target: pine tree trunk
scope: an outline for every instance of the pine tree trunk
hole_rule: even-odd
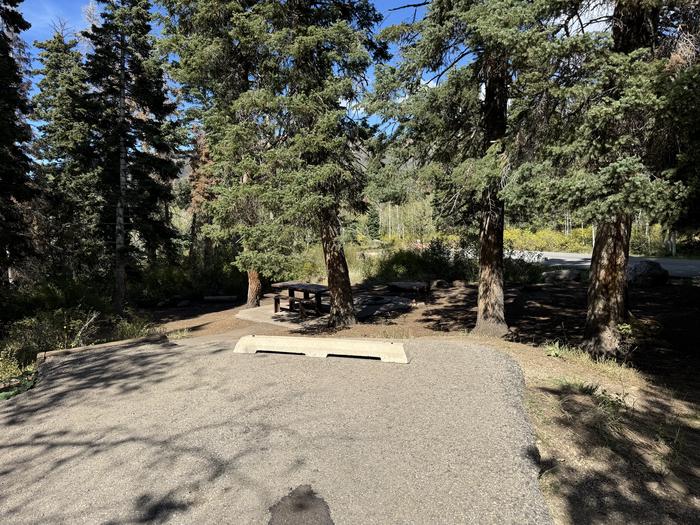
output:
[[[190,270],[193,276],[197,268],[197,251],[198,229],[198,215],[196,211],[192,211],[192,216],[188,242],[189,244],[188,259]]]
[[[119,314],[123,313],[126,294],[126,263],[125,259],[126,245],[126,237],[124,212],[127,184],[127,154],[124,134],[125,130],[126,104],[126,60],[124,48],[125,44],[123,36],[121,40],[120,73],[119,124],[119,189],[116,208],[115,247],[115,287],[113,301],[115,311]]]
[[[629,248],[631,232],[631,215],[618,215],[614,220],[600,224],[596,229],[596,235],[590,271],[590,280],[588,292],[588,310],[584,335],[586,348],[592,354],[598,356],[615,356],[619,351],[621,340],[619,325],[627,320],[627,292],[626,273],[629,255]]]
[[[262,285],[258,271],[252,269],[247,271],[248,279],[248,290],[246,308],[252,308],[260,306],[260,299],[262,295]],[[249,173],[244,172],[241,179],[241,184],[248,184],[249,180]]]
[[[246,308],[254,308],[260,306],[260,301],[262,294],[262,283],[258,272],[254,270],[247,270],[248,282],[248,290]]]
[[[331,210],[324,213],[321,218],[321,237],[327,272],[331,306],[329,326],[334,327],[342,327],[354,325],[356,321],[353,303],[353,299],[348,267],[343,248],[339,238],[341,232],[339,218],[335,210]]]
[[[499,186],[498,181],[493,181],[484,193],[482,201],[482,213],[480,229],[480,250],[479,263],[480,269],[477,311],[477,321],[474,332],[480,334],[501,337],[509,331],[505,319],[503,263],[504,207],[503,201],[498,197]],[[503,56],[487,54],[484,59],[483,72],[485,80],[484,115],[484,126],[485,136],[484,153],[497,141],[505,135],[507,126],[507,109],[509,76],[507,60]]]
[[[590,274],[587,317],[584,334],[585,346],[590,353],[597,356],[614,356],[620,353],[621,336],[619,326],[628,319],[626,274],[631,236],[632,217],[622,211],[618,215],[599,225],[596,229]],[[613,50],[622,53],[629,53],[644,47],[652,46],[658,25],[659,8],[653,5],[646,6],[636,3],[617,1],[613,14]]]
[[[477,321],[474,332],[480,335],[486,335],[496,337],[502,337],[509,331],[505,319],[503,262],[504,206],[502,201],[496,196],[494,190],[492,198],[483,212],[480,230],[480,251],[479,262],[480,272],[477,311]]]

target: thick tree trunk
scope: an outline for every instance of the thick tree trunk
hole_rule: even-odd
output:
[[[331,306],[329,326],[334,327],[342,327],[354,325],[356,321],[354,309],[352,292],[347,263],[342,245],[339,239],[341,231],[339,218],[335,210],[331,210],[324,213],[321,218],[321,237],[327,271]]]
[[[588,309],[584,334],[585,346],[590,353],[597,356],[614,356],[620,353],[621,336],[619,326],[628,319],[626,274],[631,234],[632,217],[621,210],[617,215],[597,226],[591,265],[588,295]],[[613,15],[613,50],[622,53],[629,53],[641,48],[653,46],[658,26],[659,8],[652,5],[644,5],[640,2],[617,1]]]
[[[260,306],[260,301],[262,294],[262,285],[259,273],[254,270],[248,270],[247,274],[248,278],[248,290],[246,308],[252,308]]]
[[[119,314],[123,313],[126,294],[126,236],[124,211],[127,186],[127,153],[124,135],[125,131],[126,95],[126,60],[124,48],[124,39],[122,38],[121,46],[120,71],[119,126],[120,131],[119,144],[119,189],[116,208],[115,247],[115,287],[113,301],[115,311]]]
[[[477,311],[477,322],[474,332],[483,335],[502,337],[509,331],[505,319],[503,262],[504,206],[502,201],[496,196],[494,191],[491,200],[485,203],[485,208],[482,212],[482,218],[480,230],[480,253],[479,260],[480,272]]]
[[[482,200],[482,213],[480,229],[480,254],[479,261],[480,271],[476,326],[474,332],[486,335],[501,337],[509,331],[505,320],[503,262],[504,204],[498,195],[500,180],[492,181],[484,193]],[[485,135],[484,154],[497,141],[505,135],[507,127],[507,109],[509,77],[507,60],[504,56],[487,54],[484,59],[483,71],[485,82],[484,111],[484,127]]]
[[[597,356],[615,356],[619,350],[621,339],[619,325],[628,319],[626,274],[629,252],[631,229],[631,216],[621,214],[610,221],[597,225],[595,245],[592,257],[588,295],[588,310],[584,335],[586,350]]]

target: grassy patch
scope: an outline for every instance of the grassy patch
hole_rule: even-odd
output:
[[[159,331],[155,325],[147,319],[139,317],[134,317],[132,318],[120,318],[115,324],[113,330],[106,341],[100,341],[104,342],[131,339],[157,334]]]
[[[576,363],[588,368],[604,373],[607,376],[623,382],[640,378],[640,373],[624,362],[611,358],[595,357],[580,348],[555,341],[544,346],[545,354],[550,357]]]
[[[182,328],[168,333],[167,335],[169,340],[177,340],[186,338],[192,335],[190,328]]]
[[[607,441],[609,435],[618,433],[621,429],[621,414],[627,407],[626,402],[627,394],[611,393],[594,383],[586,383],[579,381],[562,380],[560,384],[560,391],[562,395],[560,399],[560,406],[563,413],[568,417],[582,417],[587,421],[591,428],[598,430],[600,436]],[[587,400],[581,400],[581,396],[590,398]]]

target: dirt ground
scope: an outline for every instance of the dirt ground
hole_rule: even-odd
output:
[[[700,316],[700,288],[681,284],[631,291],[630,306],[639,343],[625,365],[607,362],[594,362],[575,350],[585,318],[585,286],[578,283],[530,286],[507,289],[507,312],[511,341],[481,340],[515,357],[525,374],[527,408],[538,438],[540,482],[556,524],[631,523],[697,523],[700,518],[700,391],[697,381],[699,356],[695,327]],[[458,283],[448,289],[436,289],[429,304],[417,302],[410,312],[357,325],[334,333],[344,337],[414,338],[440,335],[451,338],[466,338],[476,319],[476,287]],[[158,325],[173,338],[231,332],[290,333],[288,328],[257,324],[234,317],[240,306],[195,305],[154,312]],[[291,333],[306,333],[302,325]],[[262,304],[273,308],[269,297]]]

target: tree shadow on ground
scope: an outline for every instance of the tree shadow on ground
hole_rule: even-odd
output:
[[[511,330],[509,339],[527,344],[540,345],[555,341],[571,345],[577,345],[581,343],[586,317],[586,288],[579,283],[563,283],[554,285],[545,284],[527,285],[517,290],[518,298],[511,309],[507,311],[507,320]]]
[[[666,386],[675,390],[683,397],[700,403],[700,392],[697,386],[697,371],[700,366],[700,348],[697,344],[697,321],[700,317],[700,287],[673,283],[668,285],[644,288],[632,288],[629,292],[629,307],[632,315],[637,343],[632,352],[624,358],[628,365],[642,372],[656,384]],[[556,341],[573,346],[581,346],[586,316],[586,283],[566,283],[531,285],[520,288],[517,299],[507,311],[507,319],[511,329],[510,340],[535,345],[544,345]]]
[[[471,330],[476,323],[477,290],[476,286],[466,286],[462,288],[443,290],[433,290],[433,303],[430,308],[425,310],[418,322],[426,325],[429,329],[440,332]]]
[[[463,285],[465,286],[434,290],[431,307],[425,310],[418,321],[433,331],[442,332],[449,332],[470,331],[475,327],[477,319],[477,307],[478,289],[476,285]],[[507,323],[512,326],[518,312],[522,311],[520,287],[511,287],[504,289],[505,312]]]
[[[132,343],[112,345],[106,348],[82,351],[58,358],[50,358],[39,366],[38,381],[34,389],[0,404],[0,420],[6,425],[16,425],[38,419],[46,413],[67,404],[79,403],[79,396],[73,395],[81,390],[114,389],[116,394],[129,392],[139,389],[143,383],[154,383],[163,381],[172,373],[171,366],[178,352],[176,344],[167,342],[154,345]],[[128,354],[121,351],[129,349]]]
[[[202,315],[219,312],[226,311],[241,305],[241,301],[232,301],[230,302],[216,302],[210,303],[194,302],[186,306],[178,307],[166,307],[150,311],[149,315],[155,323],[159,324],[190,319]]]
[[[31,515],[41,502],[42,519],[47,523],[73,523],[86,520],[85,509],[74,501],[89,498],[89,491],[77,491],[76,497],[63,495],[62,503],[51,503],[59,495],[40,488],[45,481],[66,472],[72,472],[80,478],[87,472],[97,476],[102,471],[124,476],[133,481],[134,492],[111,491],[108,499],[91,501],[89,516],[114,516],[102,522],[111,525],[146,523],[165,523],[191,510],[209,498],[213,489],[231,495],[249,491],[262,500],[270,500],[266,484],[247,474],[247,465],[265,463],[268,451],[265,444],[282,435],[299,443],[302,450],[306,450],[309,438],[293,427],[314,424],[314,421],[292,419],[284,425],[257,420],[257,415],[271,408],[285,406],[303,394],[293,390],[279,397],[277,384],[265,383],[239,394],[240,398],[254,400],[224,419],[179,431],[170,428],[112,425],[97,420],[93,430],[80,432],[65,429],[47,432],[25,433],[16,438],[9,436],[0,441],[0,463],[4,486],[0,499],[3,514],[17,517]],[[234,430],[237,437],[228,450],[211,446],[215,441],[196,437],[229,434]],[[348,437],[339,430],[313,436],[333,447]],[[163,473],[161,488],[153,486],[153,472]],[[290,464],[290,469],[303,465],[306,459],[298,456]],[[111,486],[108,478],[100,485]],[[276,396],[262,401],[261,396]],[[72,491],[77,487],[64,487]]]
[[[549,444],[555,455],[557,446],[574,447],[575,452],[566,456],[584,458],[581,462],[569,463],[550,456],[541,462],[541,476],[549,490],[553,490],[565,499],[569,520],[575,524],[612,523],[696,523],[699,511],[700,481],[695,474],[700,468],[697,452],[700,448],[700,432],[688,424],[672,416],[674,408],[654,391],[647,392],[644,405],[632,404],[622,396],[611,394],[594,386],[578,384],[565,384],[555,388],[539,388],[541,393],[554,399],[560,410],[553,422],[562,429],[556,438],[561,441]],[[580,463],[587,464],[589,468],[582,468]]]
[[[698,342],[698,320],[700,320],[700,286],[692,286],[679,281],[663,286],[630,290],[630,310],[636,318],[652,327],[650,334],[642,339],[639,347],[631,355],[629,359],[630,364],[654,379],[656,383],[663,384],[677,391],[681,395],[692,398],[695,403],[700,403],[700,392],[698,388],[698,370],[700,370],[700,346]]]

